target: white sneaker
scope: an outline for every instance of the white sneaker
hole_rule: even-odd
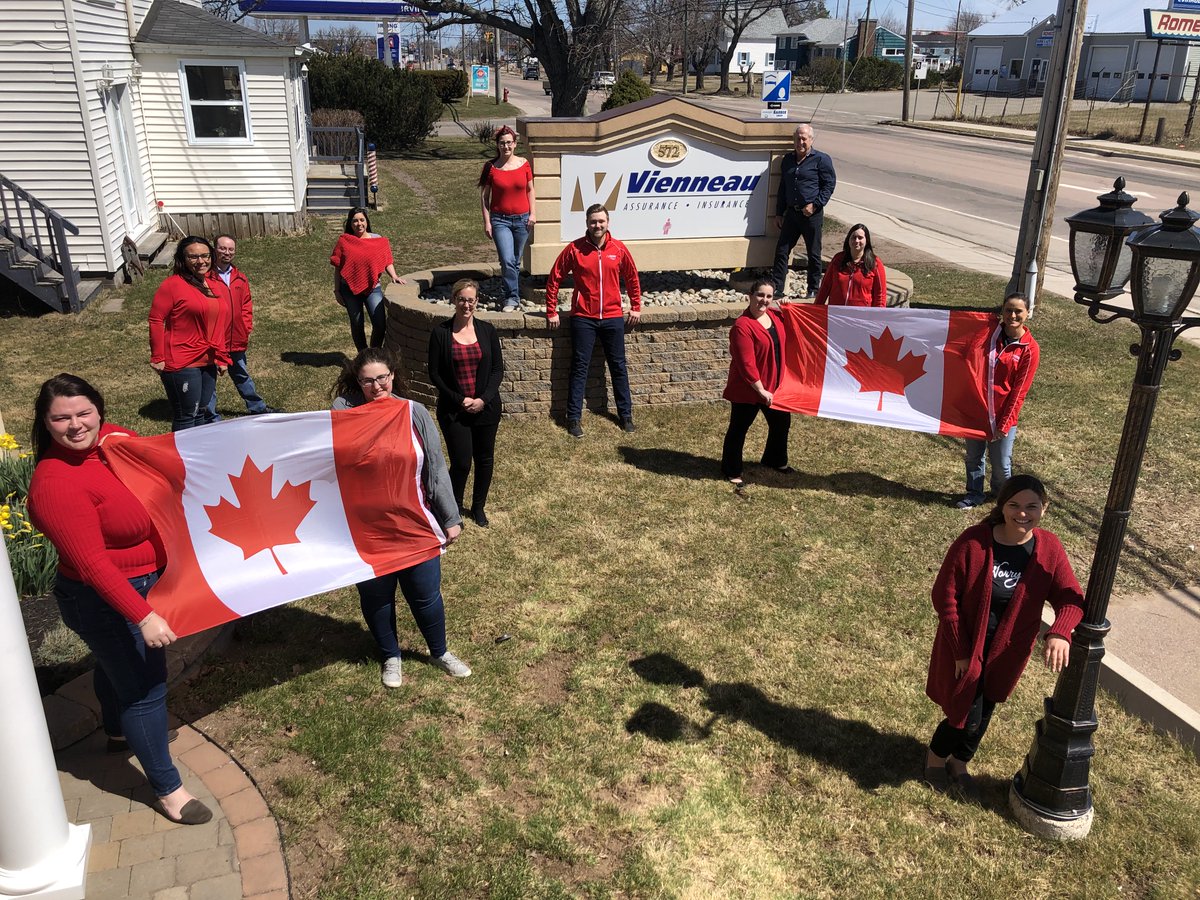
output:
[[[470,676],[473,672],[465,663],[452,653],[446,652],[440,657],[432,659],[433,663],[450,675],[454,677],[463,678]]]
[[[402,686],[401,658],[398,656],[385,659],[382,665],[381,676],[382,684],[388,688],[398,688]]]

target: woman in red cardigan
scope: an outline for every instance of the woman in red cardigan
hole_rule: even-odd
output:
[[[815,302],[821,304],[867,307],[887,307],[886,272],[883,264],[876,256],[872,248],[870,233],[864,224],[855,224],[848,232],[841,251],[833,257],[822,280]]]
[[[54,592],[63,622],[85,642],[95,657],[94,684],[110,752],[134,752],[166,818],[178,824],[201,824],[211,819],[211,811],[185,788],[169,753],[165,647],[177,639],[171,628],[145,600],[165,562],[159,537],[144,507],[104,463],[100,447],[110,436],[134,434],[104,422],[104,400],[97,390],[81,378],[64,373],[45,381],[35,402],[32,444],[37,461],[28,494],[30,517],[57,549],[59,560]]]
[[[1046,636],[1042,655],[1045,665],[1057,674],[1068,665],[1071,633],[1083,616],[1083,595],[1059,538],[1037,526],[1047,507],[1045,487],[1035,476],[1024,474],[1009,479],[1001,489],[995,506],[984,521],[964,531],[951,545],[934,584],[932,600],[939,622],[928,671],[926,693],[946,714],[929,743],[924,778],[935,789],[944,790],[953,782],[970,798],[978,797],[978,789],[967,769],[988,726],[995,706],[1010,697],[1030,658],[1039,632],[1043,605],[1049,602],[1056,616]]]
[[[172,432],[204,424],[209,420],[209,406],[215,391],[217,377],[225,372],[230,362],[228,345],[232,311],[227,297],[218,296],[206,279],[213,260],[213,247],[204,237],[187,236],[178,243],[174,258],[174,273],[166,278],[154,295],[149,314],[150,365],[159,373],[172,410]]]
[[[790,414],[771,409],[773,394],[779,384],[786,345],[786,339],[779,316],[770,308],[774,302],[774,287],[771,279],[765,278],[752,283],[747,308],[730,329],[731,362],[724,397],[731,402],[730,421],[724,440],[721,468],[724,476],[736,487],[742,487],[743,449],[748,430],[761,410],[768,426],[768,436],[760,463],[784,473],[790,473],[787,445],[791,419]]]
[[[353,340],[358,351],[366,349],[368,345],[365,333],[365,314],[370,316],[372,327],[369,347],[376,348],[383,346],[386,329],[386,310],[381,282],[382,273],[386,271],[393,283],[405,284],[397,275],[394,265],[391,246],[388,239],[372,232],[366,210],[362,208],[354,208],[349,213],[342,233],[332,252],[330,262],[334,267],[334,299],[347,310]]]

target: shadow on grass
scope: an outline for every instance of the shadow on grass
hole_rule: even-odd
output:
[[[319,352],[285,351],[280,354],[281,361],[292,365],[314,367],[312,368],[332,367],[340,369],[349,364],[350,360],[344,352]]]
[[[706,695],[705,707],[712,715],[708,721],[698,726],[665,705],[645,702],[626,722],[626,730],[662,742],[709,739],[713,725],[720,719],[746,722],[779,745],[844,771],[863,789],[875,789],[883,785],[897,785],[916,778],[927,746],[911,735],[882,732],[865,722],[841,718],[824,710],[791,706],[774,701],[753,685],[745,683],[710,683],[702,673],[666,654],[656,653],[629,663],[636,674],[654,684],[703,689]]]
[[[141,416],[152,421],[163,422],[170,423],[174,417],[169,403],[165,398],[158,398],[149,401],[142,405],[138,411]]]

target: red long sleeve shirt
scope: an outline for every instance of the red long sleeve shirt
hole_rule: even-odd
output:
[[[37,465],[29,488],[28,507],[32,523],[54,544],[59,556],[58,571],[65,577],[88,584],[110,605],[133,623],[141,622],[153,609],[129,583],[128,579],[160,570],[165,562],[160,542],[148,513],[130,490],[121,483],[101,459],[99,444],[86,451],[71,450],[54,442]],[[135,435],[132,431],[107,424],[101,427],[100,438],[112,434]]]
[[[563,279],[573,272],[575,289],[572,305],[572,315],[596,319],[623,317],[620,283],[624,279],[630,298],[632,311],[641,311],[641,293],[638,273],[631,255],[625,245],[608,234],[604,246],[597,248],[586,235],[567,245],[559,255],[548,276],[546,285],[547,317],[557,316],[558,291]]]
[[[149,315],[149,330],[151,363],[165,363],[165,371],[172,372],[186,368],[210,366],[228,366],[231,307],[227,291],[222,283],[213,291],[216,296],[210,297],[178,275],[172,275],[165,279],[153,298]]]
[[[887,307],[886,275],[883,263],[877,259],[875,269],[867,274],[858,265],[848,272],[843,269],[844,254],[839,252],[832,259],[822,279],[815,303],[822,304],[867,307]]]
[[[993,407],[995,411],[995,421],[998,434],[1007,433],[1017,422],[1019,414],[1039,364],[1040,349],[1027,327],[1019,342],[1005,345],[1002,336],[993,348],[994,357],[992,383]]]
[[[222,291],[228,291],[231,308],[231,314],[228,344],[230,352],[245,352],[248,347],[248,340],[253,327],[253,311],[251,293],[246,276],[235,266],[231,266],[228,286],[215,267],[209,270],[208,278],[214,292],[220,295]]]

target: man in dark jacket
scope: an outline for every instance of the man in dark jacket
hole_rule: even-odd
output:
[[[782,296],[784,290],[790,255],[799,238],[803,237],[807,256],[807,298],[815,298],[821,277],[821,242],[824,210],[835,188],[836,178],[831,158],[826,154],[813,148],[814,133],[811,125],[801,124],[795,129],[794,140],[795,150],[782,158],[781,178],[777,199],[776,224],[780,231],[772,274],[776,296]]]

